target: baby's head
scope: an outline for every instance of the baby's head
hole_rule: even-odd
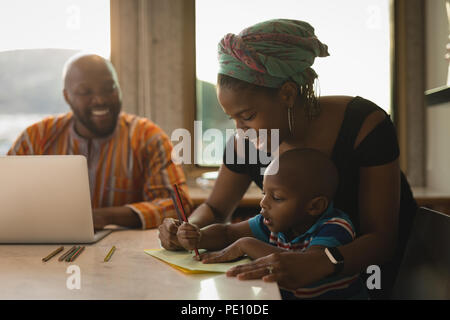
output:
[[[312,149],[292,149],[281,154],[279,158],[273,160],[267,169],[264,177],[263,190],[264,196],[261,202],[261,213],[264,217],[264,222],[271,231],[291,234],[296,236],[306,232],[327,208],[334,196],[338,183],[338,175],[337,170],[333,163],[327,156],[320,152]],[[272,175],[271,171],[278,169],[277,173]]]

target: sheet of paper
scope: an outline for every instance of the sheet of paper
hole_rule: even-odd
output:
[[[225,263],[205,264],[200,261],[194,259],[195,254],[185,251],[171,251],[163,249],[151,249],[147,250],[144,250],[144,252],[169,264],[182,271],[189,273],[219,272],[224,273],[230,268],[237,265],[248,263],[251,261],[249,258],[244,258],[237,261],[229,262]],[[201,254],[202,252],[200,249],[199,251]]]

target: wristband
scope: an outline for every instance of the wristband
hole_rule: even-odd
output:
[[[343,270],[344,264],[344,258],[340,252],[336,247],[332,247],[328,248],[325,248],[325,253],[330,261],[334,266],[334,272],[329,276],[333,277],[339,274]]]

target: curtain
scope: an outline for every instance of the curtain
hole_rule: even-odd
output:
[[[193,125],[195,114],[195,5],[194,0],[111,0],[111,60],[117,70],[123,96],[123,111],[149,118],[161,127],[169,136],[175,128],[185,128],[193,132]]]
[[[395,0],[393,4],[394,8],[394,83],[393,93],[394,119],[397,129],[401,153],[400,158],[400,164],[402,169],[406,174],[411,185],[417,187],[425,186],[426,151],[425,120],[425,100],[424,96],[425,86],[425,0]]]

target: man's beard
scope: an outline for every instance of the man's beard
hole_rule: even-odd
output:
[[[97,126],[93,119],[92,120],[92,115],[91,110],[95,108],[89,108],[84,112],[80,112],[75,108],[71,108],[77,120],[93,134],[98,138],[102,138],[108,136],[113,133],[116,127],[121,107],[120,105],[115,105],[113,106],[109,106],[108,108],[111,114],[110,116],[111,118],[110,122],[107,126],[101,127]]]

